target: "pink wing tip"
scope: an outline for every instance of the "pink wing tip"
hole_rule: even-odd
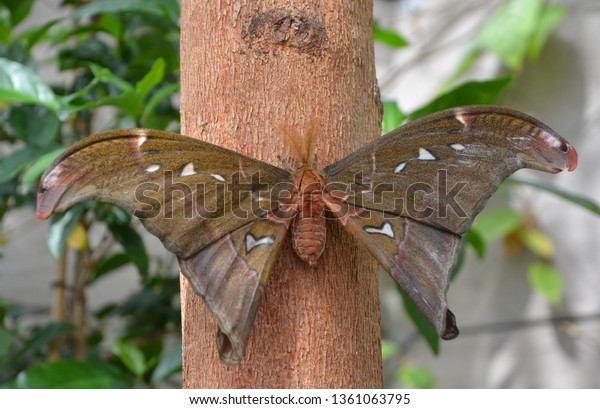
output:
[[[52,212],[46,209],[45,210],[40,198],[38,198],[38,201],[36,211],[36,217],[39,219],[43,220],[47,219],[51,216]]]
[[[576,151],[573,147],[569,145],[566,154],[567,159],[568,163],[568,171],[573,171],[577,168],[578,162],[578,155]]]
[[[44,213],[38,210],[36,213],[36,217],[41,220],[45,220],[49,218],[50,216],[50,214],[46,213]]]
[[[39,187],[36,206],[36,216],[38,219],[45,220],[49,218],[53,213],[53,206],[48,207],[48,203],[49,199],[47,195],[48,189],[41,186]]]

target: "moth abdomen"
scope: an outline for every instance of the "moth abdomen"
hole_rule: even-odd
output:
[[[320,206],[313,206],[312,210],[317,210],[316,207],[321,207],[321,214],[317,216],[306,217],[304,218],[301,216],[302,212],[298,213],[295,220],[292,236],[293,246],[296,252],[300,258],[311,266],[315,266],[318,259],[324,250],[326,239],[326,228],[325,219],[323,215],[324,203],[321,202]]]
[[[292,230],[292,235],[293,247],[300,258],[311,266],[315,266],[318,259],[324,251],[326,239],[326,227],[324,214],[325,208],[325,203],[323,199],[322,187],[323,185],[321,178],[314,170],[305,170],[300,178],[298,189],[300,193],[298,197],[298,211],[295,218]]]

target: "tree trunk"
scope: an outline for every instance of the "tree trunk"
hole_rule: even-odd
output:
[[[286,148],[278,125],[291,126],[301,130],[315,117],[319,117],[320,129],[317,156],[321,168],[378,137],[382,113],[374,66],[371,1],[275,0],[220,2],[183,0],[181,26],[181,116],[182,132],[279,166],[278,155],[285,156]],[[182,279],[183,385],[187,388],[379,388],[382,384],[378,282],[376,264],[337,222],[329,221],[327,247],[316,268],[311,269],[294,254],[288,237],[277,266],[271,275],[241,364],[234,368],[219,362],[215,340],[217,322],[186,281]]]

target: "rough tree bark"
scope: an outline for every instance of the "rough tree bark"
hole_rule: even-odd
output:
[[[214,2],[183,0],[181,27],[181,114],[182,132],[280,166],[277,156],[285,154],[285,146],[277,125],[283,124],[302,129],[314,116],[320,119],[320,140],[317,146],[317,157],[321,168],[379,136],[381,109],[374,67],[371,1],[277,0]],[[228,367],[219,361],[215,343],[216,321],[186,281],[182,280],[183,356],[183,385],[187,388],[382,388],[378,283],[375,263],[336,222],[329,222],[327,247],[316,268],[311,269],[294,254],[288,237],[278,265],[271,275],[242,363],[237,367]]]

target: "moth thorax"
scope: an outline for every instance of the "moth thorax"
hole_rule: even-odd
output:
[[[309,170],[301,174],[298,190],[299,194],[298,199],[298,210],[294,222],[292,234],[293,247],[300,258],[311,266],[315,266],[318,259],[324,250],[326,239],[326,227],[324,213],[325,207],[325,203],[322,196],[322,189],[323,185],[321,177],[315,171]]]

